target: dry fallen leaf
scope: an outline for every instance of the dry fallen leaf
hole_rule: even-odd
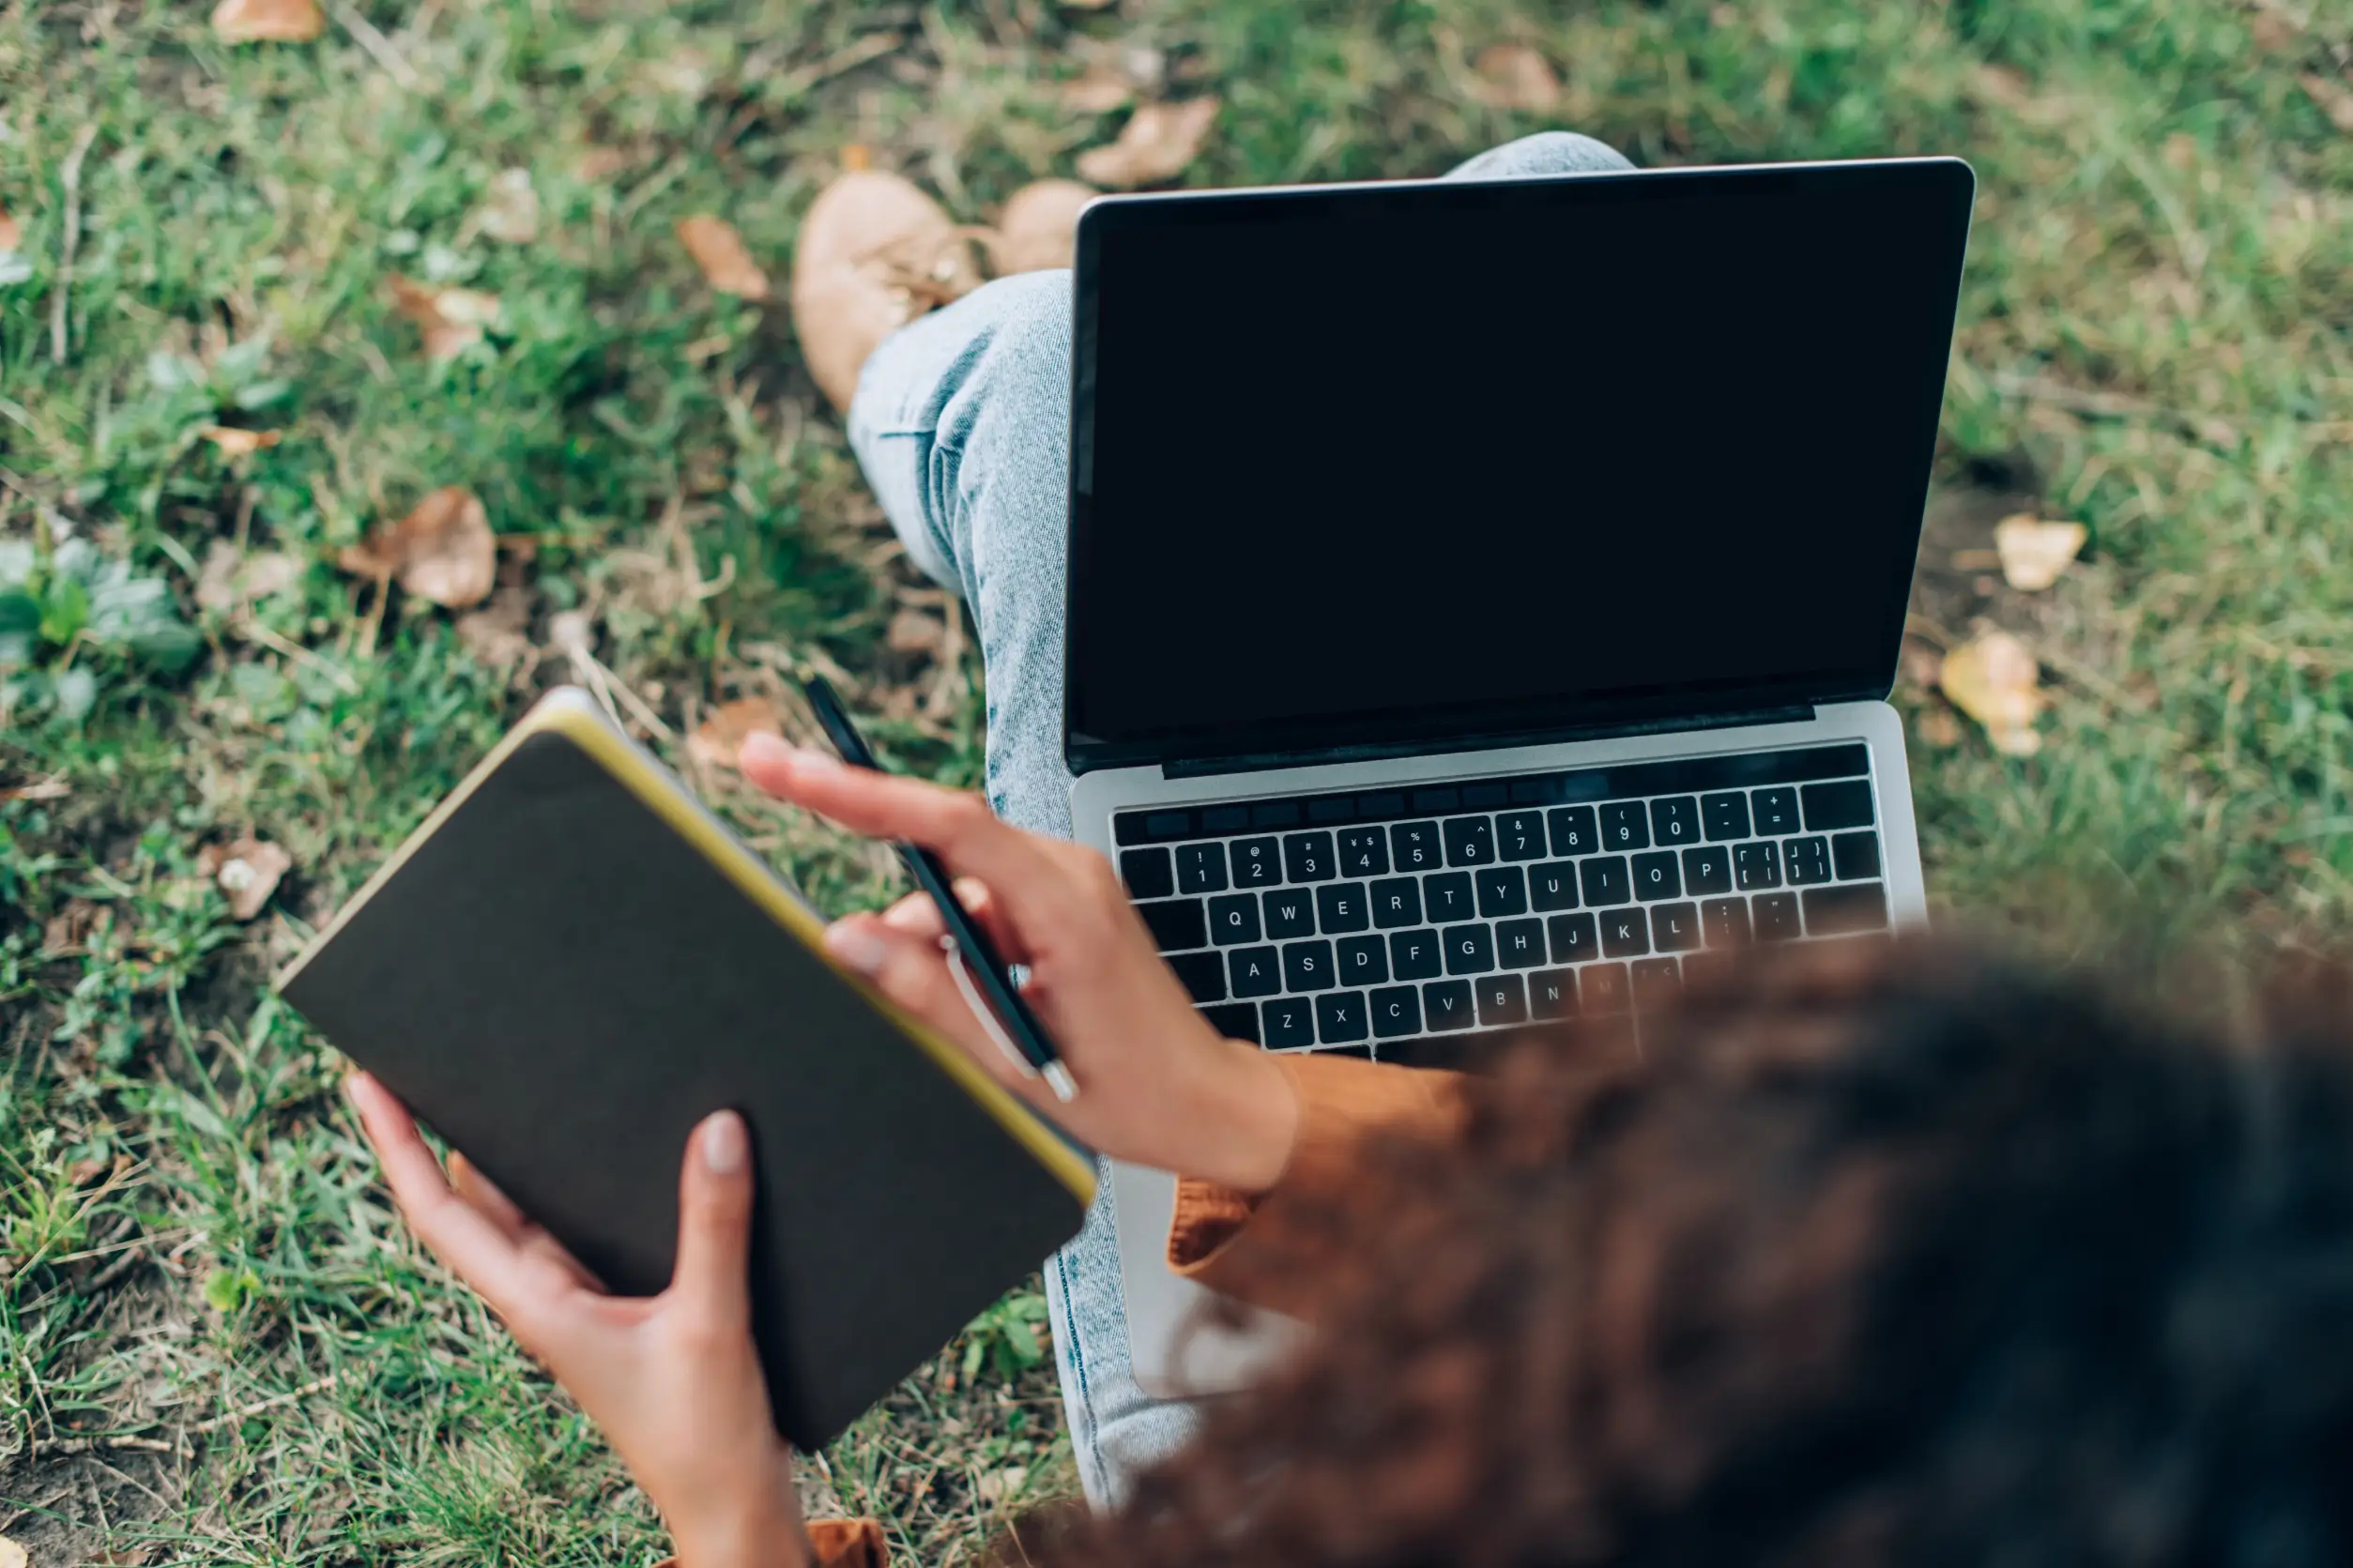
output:
[[[1923,743],[1941,748],[1949,748],[1960,743],[1963,734],[1958,721],[1948,708],[1939,706],[1922,709],[1918,720],[1918,733]]]
[[[45,955],[53,956],[85,950],[91,935],[104,931],[113,924],[112,910],[106,906],[83,898],[70,898],[61,910],[46,921],[43,928],[42,950]]]
[[[210,23],[216,34],[230,42],[273,41],[302,42],[317,38],[324,30],[325,17],[315,0],[222,0],[211,14]]]
[[[291,556],[269,552],[243,555],[226,540],[213,540],[198,575],[194,595],[198,607],[228,615],[289,589],[299,580],[303,570],[301,562]]]
[[[576,177],[585,183],[601,184],[631,167],[637,161],[637,155],[619,147],[592,145],[582,152],[575,162],[573,171]]]
[[[1946,697],[1985,727],[1996,749],[2012,755],[2033,755],[2040,750],[2041,738],[2033,725],[2048,702],[2039,686],[2039,664],[2034,656],[2015,636],[1999,631],[1987,633],[1947,652],[1940,683]]]
[[[2004,574],[2010,586],[2024,591],[2040,591],[2051,586],[2075,558],[2089,536],[2083,524],[2044,522],[2031,514],[2021,513],[2004,519],[1994,526],[1995,544]]]
[[[2353,136],[2353,88],[2315,72],[2304,72],[2300,77],[2300,84],[2307,94],[2339,130]]]
[[[1007,203],[987,245],[998,275],[1070,266],[1074,264],[1076,224],[1081,209],[1100,192],[1077,181],[1049,179],[1031,182],[1017,191]]]
[[[1472,66],[1479,83],[1474,94],[1487,107],[1533,113],[1547,112],[1557,105],[1563,88],[1558,76],[1544,56],[1532,47],[1520,43],[1494,43],[1481,52]]]
[[[1095,114],[1109,113],[1126,105],[1135,98],[1136,86],[1124,75],[1103,65],[1091,66],[1080,77],[1062,83],[1059,90],[1059,99],[1064,109],[1074,114]]]
[[[225,897],[232,918],[247,922],[256,918],[293,862],[285,849],[276,845],[246,837],[226,846],[208,846],[198,855],[198,868],[213,879]]]
[[[1076,163],[1080,176],[1097,186],[1127,189],[1168,180],[1182,173],[1195,158],[1219,109],[1219,100],[1211,96],[1176,103],[1151,103],[1136,109],[1113,143],[1081,153]]]
[[[16,251],[22,244],[22,225],[9,214],[5,206],[0,206],[0,253]]]
[[[474,290],[424,284],[396,274],[390,281],[396,312],[419,326],[429,360],[448,360],[482,338],[486,327],[497,325],[500,315],[500,302],[496,296]]]
[[[433,492],[397,524],[340,553],[338,566],[359,576],[396,576],[405,592],[448,608],[466,608],[489,599],[496,581],[497,545],[482,503],[468,490],[451,485]]]
[[[28,1568],[29,1555],[24,1547],[8,1536],[0,1536],[0,1568]]]
[[[886,631],[886,643],[892,650],[904,653],[937,654],[945,644],[945,627],[938,617],[912,607],[901,609],[894,615]]]
[[[527,169],[512,168],[503,171],[492,180],[476,218],[480,231],[493,239],[511,244],[527,244],[536,237],[541,215],[540,205]]]
[[[227,457],[242,457],[279,444],[284,433],[277,431],[255,431],[214,425],[200,428],[199,435],[213,444]]]
[[[766,697],[751,696],[734,700],[715,707],[689,738],[689,754],[706,765],[734,769],[741,745],[752,734],[782,735],[781,718],[774,705]]]
[[[771,281],[754,259],[737,231],[723,220],[710,214],[698,214],[680,221],[675,232],[714,290],[760,302],[771,297]]]

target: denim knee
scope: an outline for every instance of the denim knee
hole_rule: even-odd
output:
[[[1553,130],[1531,134],[1490,149],[1468,160],[1454,171],[1451,178],[1516,178],[1576,173],[1631,170],[1634,166],[1621,152],[1591,137],[1570,131]]]

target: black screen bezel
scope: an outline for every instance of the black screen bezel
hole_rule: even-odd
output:
[[[1064,634],[1063,756],[1074,775],[1104,768],[1322,754],[1367,755],[1504,743],[1554,735],[1733,718],[1843,701],[1884,699],[1892,689],[1940,418],[1975,191],[1975,171],[1961,158],[1933,158],[1599,173],[1498,181],[1432,180],[1113,197],[1090,204],[1077,227],[1072,359],[1072,412]],[[1807,672],[1768,683],[1730,672],[1719,680],[1622,691],[1608,697],[1459,703],[1230,726],[1190,726],[1107,739],[1080,728],[1081,680],[1072,655],[1088,605],[1081,602],[1093,520],[1092,462],[1102,241],[1110,232],[1251,221],[1271,206],[1328,209],[1341,221],[1410,209],[1442,224],[1453,211],[1535,205],[1605,207],[1632,200],[1698,201],[1735,181],[1747,191],[1785,188],[1814,196],[1826,188],[1865,206],[1895,185],[1918,188],[1948,236],[1945,265],[1919,286],[1949,304],[1933,370],[1922,359],[1915,430],[1917,480],[1895,514],[1904,547],[1892,553],[1882,622],[1868,666]]]

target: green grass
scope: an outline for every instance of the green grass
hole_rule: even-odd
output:
[[[0,1523],[37,1560],[649,1562],[662,1548],[651,1514],[580,1417],[398,1232],[334,1094],[334,1062],[262,982],[541,687],[570,671],[548,623],[585,614],[601,663],[660,721],[673,759],[699,713],[816,662],[845,672],[897,762],[957,783],[978,773],[978,662],[892,650],[883,628],[922,596],[799,362],[784,312],[713,296],[671,236],[688,213],[724,213],[782,280],[799,215],[853,142],[930,186],[970,221],[1117,128],[1060,107],[1055,85],[1115,42],[1227,106],[1189,182],[1227,184],[1434,173],[1484,145],[1553,123],[1593,131],[1649,164],[1955,151],[1983,182],[1918,597],[1918,655],[1993,623],[2029,641],[2056,699],[2038,758],[2003,757],[1906,677],[1931,888],[1952,909],[2051,927],[2104,904],[2284,943],[2341,935],[2352,897],[2353,145],[2300,79],[2345,84],[2353,33],[2343,8],[2278,0],[1946,0],[1942,3],[1261,5],[1255,0],[1131,0],[1099,12],[1020,0],[966,6],[511,0],[359,6],[392,64],[336,22],[317,44],[227,49],[203,27],[203,5],[0,4],[0,203],[23,230],[0,288],[0,656],[12,660],[0,769]],[[1050,1373],[1007,1348],[1030,1322],[1016,1299],[810,1469],[848,1507],[889,1518],[909,1561],[953,1560],[1016,1499],[1071,1488]],[[374,594],[333,566],[337,551],[445,483],[474,488],[502,537],[534,659],[488,667],[439,610]],[[833,908],[887,895],[884,862],[703,772],[723,810]],[[2010,592],[1982,564],[1993,519],[2026,506],[2090,527],[2086,562],[2046,595]],[[495,292],[501,324],[451,364],[430,365],[386,295],[392,272]],[[1551,114],[1483,108],[1465,61],[1504,38],[1539,46],[1566,83]],[[235,921],[198,856],[250,834],[284,845],[295,864],[260,919]],[[544,213],[535,243],[494,243],[467,221],[496,175],[527,168]],[[200,607],[196,580],[222,541],[292,574],[251,609]],[[281,432],[277,446],[230,461],[196,433],[212,422]]]

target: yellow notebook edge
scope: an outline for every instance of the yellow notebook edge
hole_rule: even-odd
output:
[[[804,946],[870,1003],[1083,1204],[1092,1203],[1097,1184],[1095,1165],[960,1049],[897,1007],[863,979],[834,963],[823,945],[825,921],[799,902],[770,868],[659,765],[616,729],[591,697],[576,688],[560,687],[545,694],[404,842],[293,961],[273,979],[272,990],[283,990],[524,741],[535,734],[556,732],[573,743],[665,821],[792,938]]]

